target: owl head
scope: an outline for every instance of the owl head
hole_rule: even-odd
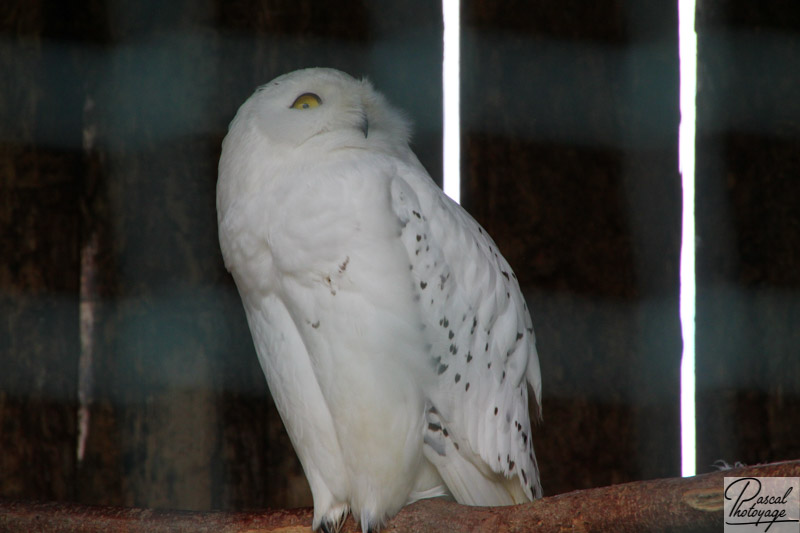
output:
[[[407,145],[409,128],[407,122],[398,111],[392,108],[367,80],[358,80],[343,72],[327,68],[309,68],[285,74],[262,86],[242,105],[230,126],[228,137],[234,136],[239,129],[258,137],[266,145],[284,152],[302,148],[335,149],[344,147],[373,148]]]
[[[217,185],[217,204],[220,229],[233,227],[232,223],[222,224],[223,213],[238,213],[245,208],[232,209],[233,204],[263,193],[266,187],[278,187],[297,172],[311,165],[323,165],[336,158],[329,157],[335,152],[340,156],[359,155],[366,151],[370,153],[411,154],[408,144],[409,126],[407,120],[386,102],[367,80],[358,80],[340,71],[326,68],[311,68],[288,73],[258,88],[240,107],[222,144]],[[346,150],[358,150],[348,154]]]

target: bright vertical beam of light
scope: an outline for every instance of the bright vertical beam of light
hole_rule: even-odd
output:
[[[459,68],[460,56],[460,0],[443,0],[443,24],[444,28],[443,47],[443,188],[445,193],[458,203],[460,199],[460,76]]]
[[[682,476],[694,476],[696,471],[695,373],[695,322],[696,300],[695,263],[695,137],[697,52],[697,36],[694,29],[696,0],[678,0],[680,80],[680,106],[681,120],[679,130],[679,165],[682,183],[682,235],[680,277],[680,313],[683,342],[683,351],[681,365],[681,430]]]

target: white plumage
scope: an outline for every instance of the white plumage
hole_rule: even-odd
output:
[[[333,69],[307,69],[286,74],[259,88],[240,108],[223,143],[217,190],[219,236],[224,259],[239,289],[258,356],[277,407],[308,478],[314,499],[314,529],[337,531],[349,510],[360,520],[362,531],[374,530],[406,504],[421,498],[448,495],[468,505],[511,505],[542,496],[528,413],[528,383],[532,388],[535,413],[541,404],[541,378],[530,317],[514,274],[487,233],[435,185],[408,146],[409,126],[370,84]]]

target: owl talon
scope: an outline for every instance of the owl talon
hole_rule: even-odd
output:
[[[316,530],[322,533],[339,533],[343,526],[349,512],[349,508],[345,505],[341,505],[329,510],[321,520],[320,524]]]
[[[335,522],[327,519],[323,519],[319,526],[317,530],[322,533],[338,533],[341,528],[343,524],[343,521]]]

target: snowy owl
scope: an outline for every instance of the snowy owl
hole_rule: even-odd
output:
[[[541,407],[541,376],[531,320],[515,275],[491,238],[469,214],[441,192],[408,146],[409,123],[367,82],[332,69],[315,68],[290,72],[257,89],[238,111],[223,142],[217,188],[219,239],[224,260],[237,285],[262,369],[279,412],[309,481],[314,503],[313,529],[335,533],[351,511],[364,531],[374,531],[405,505],[423,498],[445,496],[467,505],[496,506],[527,502],[543,494],[532,443],[528,399],[530,385],[537,418]]]

